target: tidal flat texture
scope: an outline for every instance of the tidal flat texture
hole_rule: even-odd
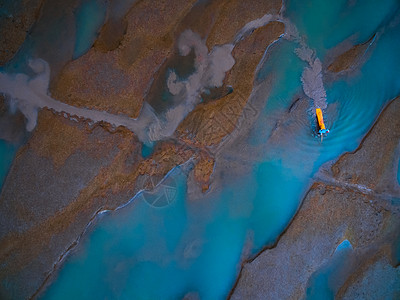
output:
[[[399,249],[400,231],[400,161],[400,3],[396,0],[336,1],[264,0],[191,0],[135,1],[76,0],[70,1],[18,0],[1,3],[0,11],[0,299],[301,299],[367,299],[400,297]],[[328,133],[321,133],[315,110],[320,108]]]

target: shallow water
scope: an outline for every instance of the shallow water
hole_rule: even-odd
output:
[[[75,251],[66,260],[55,280],[44,294],[42,298],[53,299],[88,298],[161,299],[181,298],[188,292],[195,292],[203,299],[218,299],[226,297],[235,280],[242,260],[274,242],[296,212],[314,174],[323,163],[336,158],[345,151],[354,150],[388,101],[400,93],[400,26],[398,22],[385,30],[370,50],[370,57],[358,73],[351,77],[325,85],[329,105],[325,113],[326,125],[332,131],[321,144],[313,129],[315,122],[311,104],[293,110],[293,114],[286,114],[296,97],[302,93],[300,77],[306,64],[297,57],[293,50],[299,46],[294,42],[281,39],[268,49],[265,61],[256,77],[256,82],[260,92],[254,94],[254,100],[264,101],[264,105],[250,131],[244,148],[255,155],[239,161],[246,172],[222,175],[221,187],[197,199],[191,199],[187,193],[186,176],[181,167],[174,169],[154,193],[139,194],[126,206],[117,211],[103,214],[88,231]],[[390,15],[399,5],[397,1],[359,1],[348,9],[346,0],[336,1],[312,1],[312,5],[304,5],[304,1],[288,1],[286,14],[297,26],[319,58],[323,59],[329,49],[351,36],[355,36],[353,42],[363,42],[373,34],[379,24],[386,23]],[[81,7],[78,14],[78,32],[73,56],[79,56],[89,49],[104,17],[102,7],[94,7],[92,0]],[[1,170],[9,168],[14,152],[0,142],[2,160]],[[270,75],[274,80],[273,88],[269,96],[262,91]],[[142,147],[143,156],[151,155],[151,147]]]
[[[315,171],[325,162],[335,158],[343,152],[355,149],[385,104],[400,92],[400,69],[393,66],[398,66],[400,46],[400,31],[398,24],[380,37],[370,59],[354,77],[326,85],[329,106],[326,112],[326,122],[331,131],[322,144],[312,130],[314,121],[312,112],[308,108],[301,119],[282,122],[286,135],[278,139],[267,139],[273,131],[275,123],[290,106],[295,95],[301,92],[300,75],[305,64],[293,54],[294,42],[281,40],[269,49],[272,59],[266,61],[257,77],[260,87],[269,73],[275,74],[276,82],[265,106],[250,133],[248,147],[257,153],[256,159],[241,162],[251,170],[240,177],[228,176],[222,181],[222,189],[212,192],[197,200],[190,200],[186,192],[185,176],[176,170],[167,177],[177,182],[177,196],[174,203],[161,209],[152,208],[139,196],[128,206],[101,218],[93,228],[93,232],[81,243],[78,252],[68,258],[57,279],[50,287],[44,298],[60,299],[83,293],[89,298],[103,297],[149,299],[160,298],[167,299],[183,297],[188,292],[195,292],[203,299],[218,299],[226,296],[235,279],[241,258],[257,252],[265,245],[273,243],[295,213]],[[342,33],[331,39],[337,43],[357,30],[367,37],[372,32],[365,29],[363,20],[354,21],[352,28],[342,27]],[[317,37],[329,24],[320,27],[320,32],[307,32],[307,36],[318,46],[317,55],[325,50],[328,43]],[[336,24],[342,14],[336,10],[326,9],[332,16],[327,20]],[[382,16],[377,14],[375,19],[369,22],[379,23]],[[314,22],[321,21],[321,16],[317,16]],[[313,14],[303,12],[312,19]]]
[[[146,158],[150,156],[154,151],[154,144],[150,144],[142,143],[141,153],[142,157]]]
[[[73,57],[75,59],[79,57],[85,53],[90,49],[97,37],[99,31],[104,22],[106,16],[107,6],[106,1],[102,0],[87,0],[77,9],[76,16],[76,25],[78,29],[76,36],[76,42],[74,50]]]
[[[354,1],[343,0],[329,1],[311,0],[306,3],[296,0],[285,0],[287,9],[285,13],[296,25],[300,33],[306,36],[309,47],[316,50],[320,58],[323,59],[326,52],[351,36],[355,44],[367,41],[376,31],[378,27],[390,20],[400,5],[397,0],[387,0],[378,2],[374,0]]]
[[[400,186],[400,158],[398,164],[397,177],[398,183]]]
[[[306,292],[306,300],[334,299],[337,291],[346,280],[349,274],[349,270],[352,265],[352,260],[353,249],[351,244],[347,239],[337,246],[337,247],[330,260],[311,276],[308,283],[309,285]]]
[[[12,161],[15,155],[16,151],[16,147],[7,143],[6,141],[0,139],[0,187],[0,191],[10,167],[11,167]]]

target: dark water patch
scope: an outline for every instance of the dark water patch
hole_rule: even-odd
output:
[[[397,180],[399,185],[400,185],[400,158],[398,164],[397,176]]]
[[[392,263],[394,267],[399,267],[400,265],[400,231],[399,233],[398,231],[397,236],[392,245]],[[397,203],[400,203],[399,199],[397,199]]]
[[[72,0],[70,1],[56,0],[54,1],[45,1],[41,10],[40,16],[32,28],[24,43],[14,57],[5,67],[6,71],[10,73],[24,73],[32,76],[31,71],[27,64],[28,59],[35,58],[41,58],[47,61],[51,68],[51,78],[56,77],[59,72],[66,63],[72,59],[75,45],[75,41],[76,27],[74,14],[77,7],[79,7],[81,0]]]
[[[354,264],[354,259],[352,259],[353,249],[349,241],[346,240],[339,244],[331,259],[310,277],[306,291],[305,300],[334,299],[336,293],[346,280]]]
[[[74,48],[73,59],[78,58],[89,50],[95,41],[99,32],[99,30],[103,24],[105,20],[107,8],[107,2],[104,0],[84,0],[80,6],[77,9],[75,14],[76,18],[76,40]]]
[[[178,80],[186,80],[195,70],[195,51],[192,49],[189,54],[185,56],[181,56],[176,49],[174,53],[164,64],[161,68],[156,76],[147,96],[146,100],[153,108],[157,114],[161,114],[166,112],[170,108],[179,104],[180,102],[185,100],[175,96],[171,94],[169,90],[168,91],[167,81],[171,71],[175,72],[177,74]]]
[[[0,17],[1,19],[10,17],[12,15],[19,13],[21,8],[21,2],[22,4],[23,0],[13,0],[11,1],[3,1],[1,2],[0,11]]]
[[[142,143],[142,147],[141,152],[143,158],[146,158],[150,156],[154,151],[154,144],[155,143],[151,144]]]
[[[23,43],[27,35],[29,35],[30,29],[38,17],[43,0],[16,0],[14,1],[1,1],[0,6],[0,65],[2,65],[11,59],[15,54]]]
[[[231,86],[227,86],[223,85],[225,86],[211,88],[202,93],[201,96],[203,102],[207,102],[220,99],[232,93],[233,91],[233,87]]]
[[[120,44],[123,38],[126,33],[128,23],[122,19],[116,20],[112,19],[107,21],[101,29],[99,36],[94,45],[96,49],[105,52],[115,50]]]
[[[348,0],[328,1],[311,0],[306,6],[302,1],[293,0],[289,0],[285,3],[287,8],[285,13],[294,23],[302,35],[307,36],[307,42],[309,46],[317,51],[317,56],[323,59],[327,51],[346,39],[351,35],[355,35],[354,43],[359,44],[366,40],[373,34],[384,24],[388,22],[393,18],[394,14],[400,6],[398,0],[387,0],[378,2],[374,0],[358,1],[349,7]]]
[[[16,153],[17,148],[11,144],[2,139],[0,139],[0,158],[1,156],[0,163],[0,193],[2,190],[3,184],[10,168],[12,163],[12,161]]]
[[[7,104],[7,101],[4,97],[0,96],[0,192],[4,181],[10,168],[15,155],[20,146],[24,144],[28,140],[29,134],[25,130],[25,119],[22,113],[12,111]]]
[[[122,40],[126,32],[128,24],[124,17],[132,6],[137,0],[131,0],[127,1],[123,0],[118,0],[116,1],[111,1],[108,5],[107,15],[107,19],[100,31],[99,37],[96,41],[94,46],[101,51],[111,51],[117,48]]]

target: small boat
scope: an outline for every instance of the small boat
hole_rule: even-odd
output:
[[[323,118],[322,110],[320,108],[316,108],[317,122],[318,120],[319,131],[318,131],[321,136],[321,142],[323,138],[323,134],[329,133],[329,129],[326,129]]]

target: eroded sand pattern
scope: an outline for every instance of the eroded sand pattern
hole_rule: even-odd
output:
[[[398,1],[310,1],[307,5],[298,0],[200,1],[169,0],[157,1],[114,0],[34,1],[7,1],[1,9],[0,22],[1,44],[0,51],[0,154],[4,157],[1,165],[0,224],[0,299],[224,299],[246,299],[397,298],[400,292],[399,253],[399,165],[400,26],[400,7]],[[315,117],[315,108],[323,109],[325,122],[331,132],[321,144]]]

